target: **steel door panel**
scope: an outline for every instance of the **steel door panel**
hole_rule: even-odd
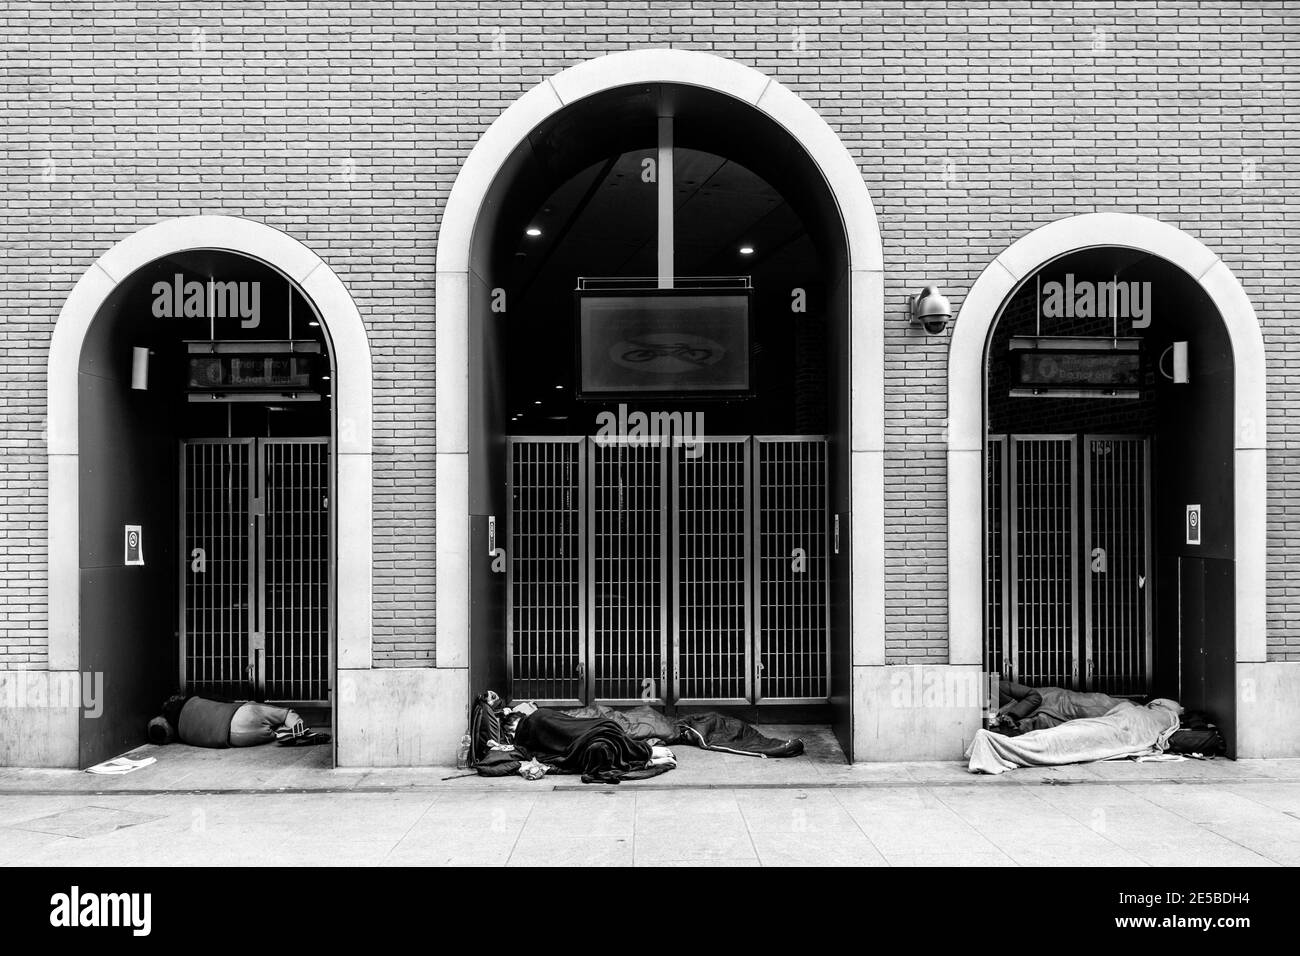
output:
[[[668,611],[667,562],[668,551],[667,448],[655,443],[590,440],[588,449],[589,477],[588,591],[590,632],[588,700],[603,704],[631,704],[663,701],[666,695]]]
[[[1078,663],[1079,602],[1077,598],[1078,562],[1078,519],[1075,505],[1076,439],[1073,435],[1012,435],[1010,444],[1009,559],[1012,576],[1010,647],[1012,659],[1012,679],[1037,686],[1078,686]]]
[[[1151,585],[1149,508],[1149,442],[1146,438],[1120,435],[1084,435],[1084,545],[1089,563],[1083,572],[1085,621],[1084,634],[1089,689],[1114,695],[1139,694],[1149,692],[1152,673]]]
[[[744,704],[752,700],[750,561],[751,557],[751,443],[744,437],[707,437],[690,446],[674,446],[672,457],[674,531],[672,565],[675,570],[673,634],[673,694],[680,704]]]
[[[230,697],[251,697],[255,689],[250,642],[255,626],[249,592],[254,574],[251,538],[255,456],[252,440],[196,440],[184,443],[181,450],[181,553],[179,682],[183,692]]]
[[[507,669],[513,698],[557,706],[577,706],[586,700],[585,676],[587,641],[584,594],[586,587],[586,533],[582,494],[585,481],[586,443],[582,438],[510,439],[510,510],[507,517]]]
[[[257,550],[261,561],[259,613],[264,659],[263,695],[270,700],[320,704],[328,702],[330,655],[329,575],[328,442],[323,439],[294,438],[257,440],[262,508]]]
[[[756,504],[753,510],[755,549],[755,700],[776,703],[822,703],[829,697],[829,599],[827,469],[827,446],[824,438],[808,436],[755,438]]]

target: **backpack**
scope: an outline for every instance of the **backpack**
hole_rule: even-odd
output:
[[[472,768],[476,767],[490,751],[489,741],[502,742],[502,703],[499,695],[491,691],[486,691],[475,699],[471,707],[469,727],[469,743],[468,766]]]
[[[1223,739],[1218,729],[1211,725],[1204,729],[1178,729],[1171,735],[1167,743],[1167,752],[1177,754],[1199,754],[1206,757],[1222,755],[1226,749]]]

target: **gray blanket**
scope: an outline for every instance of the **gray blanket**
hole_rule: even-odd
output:
[[[1169,738],[1179,725],[1179,707],[1175,702],[1161,699],[1144,706],[1121,700],[1103,716],[1073,720],[1048,729],[1037,730],[1015,737],[1008,737],[979,729],[966,753],[969,772],[997,774],[1019,767],[1048,766],[1136,756],[1162,752]]]
[[[678,735],[673,722],[657,711],[647,705],[640,706],[620,711],[604,705],[591,705],[562,711],[567,716],[583,718],[602,718],[611,719],[618,723],[633,740],[645,741],[656,740],[667,743]]]

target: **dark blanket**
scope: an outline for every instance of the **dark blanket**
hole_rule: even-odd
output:
[[[562,773],[581,774],[584,783],[616,783],[623,779],[639,779],[663,772],[667,768],[647,766],[653,751],[649,744],[632,739],[620,724],[612,719],[573,717],[556,710],[540,708],[535,712],[521,719],[515,731],[514,746],[526,758],[533,758],[552,766]]]
[[[752,726],[737,718],[713,712],[677,717],[678,736],[673,742],[687,743],[709,750],[761,757],[793,757],[804,753],[804,745],[801,739],[782,740],[766,737]]]

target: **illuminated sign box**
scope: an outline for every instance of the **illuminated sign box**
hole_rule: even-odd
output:
[[[1018,337],[1011,339],[1012,380],[1011,397],[1140,398],[1143,381],[1140,338]]]
[[[578,397],[588,399],[660,394],[701,397],[742,397],[751,392],[752,299],[747,280],[744,286],[725,289],[684,288],[670,289],[579,289],[577,294],[578,360]]]
[[[190,401],[254,401],[273,396],[279,401],[320,401],[314,377],[318,369],[321,350],[317,342],[208,341],[188,343],[186,386]]]

